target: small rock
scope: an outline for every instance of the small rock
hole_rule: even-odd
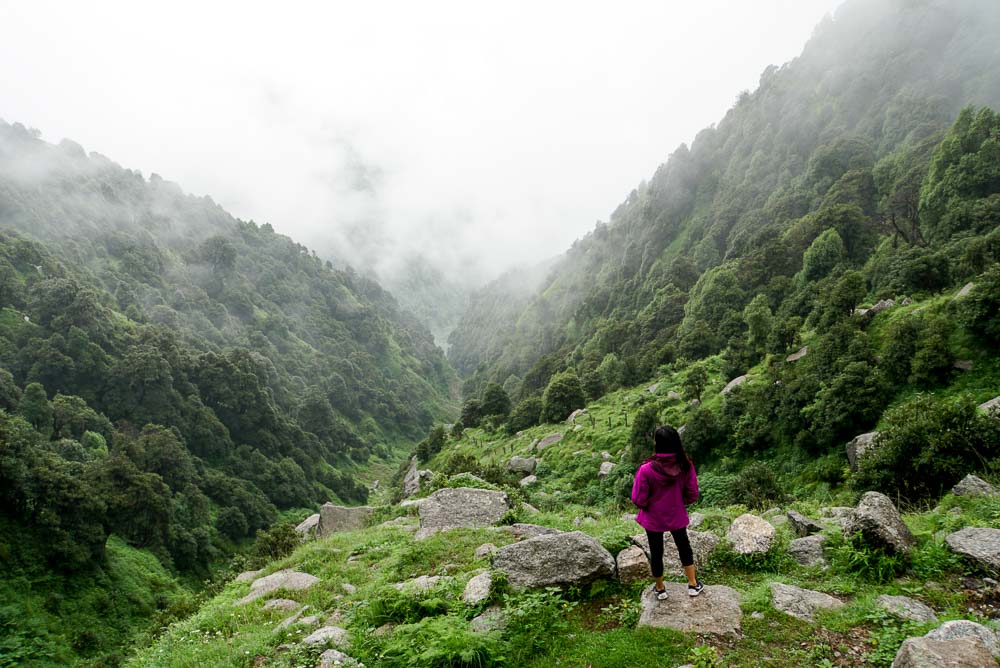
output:
[[[373,633],[377,637],[383,637],[391,633],[393,629],[398,625],[392,622],[388,622],[376,628]]]
[[[490,572],[487,571],[475,576],[469,580],[461,596],[462,601],[470,605],[474,606],[484,601],[489,597],[492,585],[492,577]]]
[[[603,479],[610,475],[615,468],[615,464],[608,461],[606,461],[601,464],[598,474],[598,479]]]
[[[503,630],[507,625],[507,620],[506,615],[500,606],[494,605],[484,610],[483,613],[471,620],[470,625],[473,632],[480,633],[486,633],[496,630]]]
[[[666,398],[669,401],[673,402],[680,401],[682,397],[677,391],[672,390],[667,393]]]
[[[532,485],[537,484],[538,480],[537,476],[533,475],[528,475],[521,479],[519,482],[520,487],[527,487]]]
[[[789,510],[786,515],[790,526],[795,534],[800,537],[803,537],[821,532],[825,529],[822,525],[794,510]]]
[[[983,497],[994,496],[998,494],[998,490],[992,485],[979,477],[972,474],[968,474],[958,483],[952,488],[951,493],[957,496],[978,497]]]
[[[970,371],[974,368],[974,364],[972,360],[957,360],[953,362],[953,366],[956,370],[965,371]]]
[[[600,453],[601,458],[604,462],[608,462],[612,459],[612,455],[608,452],[604,451]]]
[[[647,392],[654,394],[656,393],[660,386],[660,383],[655,383],[647,387]]]
[[[1000,395],[978,406],[979,410],[989,415],[1000,418]]]
[[[843,602],[827,594],[780,583],[771,583],[771,587],[774,607],[780,611],[805,621],[812,621],[816,612],[822,609],[835,609],[843,606]]]
[[[236,603],[240,605],[244,605],[252,601],[279,590],[299,591],[308,589],[317,583],[319,579],[311,575],[286,569],[256,580],[252,583],[250,592]]]
[[[407,508],[412,507],[419,508],[426,500],[426,498],[419,499],[406,499],[400,502],[399,506],[402,508]]]
[[[300,623],[300,620],[304,614],[311,606],[303,606],[291,616],[285,619],[277,625],[277,629],[283,629],[293,625],[293,624]]]
[[[350,636],[348,630],[335,626],[326,626],[317,630],[302,640],[303,645],[318,645],[331,643],[339,647],[347,648],[350,647]]]
[[[588,413],[587,409],[583,408],[584,409],[578,409],[573,411],[567,419],[566,422],[571,424],[576,422],[577,418]]]
[[[948,535],[945,540],[948,546],[956,553],[968,558],[994,573],[1000,572],[1000,530],[991,528],[978,528],[968,527]]]
[[[534,513],[536,514],[540,512],[536,507],[526,502],[522,502],[521,506],[524,511],[530,513]]]
[[[638,627],[668,628],[687,633],[694,633],[720,635],[738,635],[741,627],[740,593],[728,586],[706,586],[699,597],[692,597],[688,595],[686,583],[666,582],[665,586],[668,596],[666,600],[658,600],[651,587],[645,589],[642,598],[642,612],[638,623]]]
[[[899,554],[908,554],[915,542],[913,535],[903,521],[897,509],[888,497],[878,492],[865,492],[858,505],[844,523],[843,533],[847,538],[859,532],[867,544],[877,547],[882,547]]]
[[[357,591],[357,587],[350,583],[345,582],[341,583],[341,587],[344,592],[349,595],[354,595]]]
[[[765,617],[765,616],[762,612],[758,611],[753,611],[755,612],[751,613],[751,617],[758,620],[766,618]]]
[[[443,576],[434,576],[422,575],[406,581],[393,584],[393,587],[402,592],[409,592],[427,591],[436,587],[441,584],[450,580],[450,578]]]
[[[876,600],[876,604],[887,611],[903,619],[924,623],[933,623],[939,620],[931,608],[919,601],[905,596],[881,595]]]
[[[561,441],[564,435],[562,432],[555,432],[550,434],[539,441],[535,447],[539,452]]]
[[[515,524],[503,527],[502,529],[512,534],[516,540],[521,540],[533,538],[544,535],[550,535],[562,533],[560,530],[544,526],[526,523],[515,523]]]
[[[692,399],[689,403],[689,407],[695,408],[700,407],[701,403],[699,399]]]
[[[247,571],[243,572],[236,576],[235,581],[238,582],[245,582],[252,581],[257,578],[257,577],[263,570],[254,570],[252,571]]]
[[[268,600],[263,606],[262,609],[267,610],[277,610],[285,612],[289,612],[295,610],[301,606],[301,604],[293,600],[281,598]]]
[[[526,457],[514,456],[508,461],[507,466],[508,471],[523,473],[529,475],[535,472],[537,461],[534,457]]]
[[[321,654],[319,658],[319,663],[316,668],[338,668],[342,666],[354,666],[358,665],[355,659],[335,649],[328,649]]]
[[[705,519],[705,515],[700,512],[693,512],[689,514],[689,522],[688,529],[696,529],[700,527],[703,523]]]
[[[619,552],[616,558],[617,570],[619,580],[625,584],[629,584],[633,582],[650,579],[652,576],[648,561],[645,554],[641,548],[636,546],[631,546]]]
[[[727,539],[731,544],[734,551],[739,554],[746,555],[766,553],[770,549],[775,537],[775,528],[765,520],[752,514],[744,514],[735,519],[727,531]]]
[[[296,526],[295,531],[299,534],[300,538],[303,542],[314,538],[319,524],[320,516],[318,512],[309,516],[298,525]]]
[[[817,534],[793,540],[789,545],[789,553],[795,561],[801,565],[810,567],[817,566],[825,566],[826,562],[823,550],[823,545],[825,541],[825,537],[821,535]]]
[[[484,558],[488,556],[497,550],[497,548],[494,544],[490,543],[485,543],[476,548],[474,555],[477,558]]]

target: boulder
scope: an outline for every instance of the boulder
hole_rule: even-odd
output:
[[[496,524],[510,508],[509,499],[505,493],[498,491],[464,487],[441,489],[429,496],[419,508],[419,513],[421,530],[428,529],[434,531],[465,527],[484,527]]]
[[[490,572],[486,571],[471,578],[468,582],[461,596],[461,600],[470,605],[477,605],[485,600],[489,597],[492,585],[492,576]]]
[[[616,559],[618,578],[622,583],[627,584],[642,580],[648,580],[652,578],[648,560],[646,555],[640,547],[633,545],[619,552]]]
[[[711,555],[720,543],[720,538],[713,533],[688,530],[687,534],[692,547],[696,567],[700,569],[706,566]],[[664,545],[664,575],[682,577],[684,574],[680,564],[680,559],[675,543],[669,536],[665,534]],[[642,550],[645,555],[649,553],[648,539],[645,533],[632,536],[631,542]]]
[[[299,535],[301,540],[304,542],[314,538],[319,524],[320,516],[318,512],[309,516],[298,525],[296,526],[295,530]]]
[[[659,600],[651,587],[645,589],[642,598],[642,612],[638,623],[638,627],[668,628],[687,633],[722,635],[738,635],[741,628],[741,619],[740,596],[738,591],[726,586],[706,586],[698,597],[689,597],[686,583],[677,583],[669,582],[664,584],[668,596],[667,600]]]
[[[965,638],[946,641],[931,640],[925,637],[907,638],[900,647],[892,663],[890,668],[983,668],[996,667],[997,663],[993,656],[981,645],[972,640]]]
[[[745,374],[732,379],[721,391],[720,394],[724,396],[729,394],[736,388],[742,385],[748,381],[749,376]]]
[[[971,640],[981,645],[994,657],[1000,655],[1000,646],[996,632],[980,624],[967,620],[956,620],[946,622],[937,628],[930,631],[924,637],[930,640],[946,641],[964,638]]]
[[[522,502],[521,507],[525,512],[532,513],[536,514],[540,512],[536,507],[526,502]]]
[[[340,651],[335,649],[328,649],[321,654],[316,668],[336,668],[357,666],[358,664],[356,660]]]
[[[762,554],[769,551],[775,537],[775,528],[765,520],[752,514],[745,514],[736,518],[727,530],[726,537],[735,552],[742,555]]]
[[[826,566],[826,562],[823,550],[823,545],[825,541],[825,537],[818,534],[796,539],[791,541],[789,545],[789,553],[795,561],[801,565],[810,567],[817,566]]]
[[[320,580],[309,574],[286,569],[253,581],[249,593],[237,602],[241,606],[279,590],[299,591],[309,589]]]
[[[419,499],[406,499],[400,502],[399,506],[402,508],[407,508],[412,507],[419,508],[426,500],[424,497]]]
[[[820,521],[827,524],[832,524],[842,528],[847,519],[854,509],[850,507],[824,507],[819,509]]]
[[[801,349],[794,353],[790,354],[786,357],[786,362],[795,362],[805,357],[808,353],[808,346],[801,347]]]
[[[319,539],[337,532],[351,531],[363,528],[373,513],[375,509],[369,506],[348,507],[339,506],[326,502],[320,509],[320,516],[316,534]]]
[[[688,529],[696,529],[701,526],[705,519],[705,515],[700,512],[693,512],[689,514],[689,522]]]
[[[490,543],[485,543],[476,548],[474,555],[477,558],[484,558],[490,555],[495,552],[497,548],[494,544]]]
[[[1000,529],[967,527],[951,534],[946,537],[945,541],[952,551],[969,559],[993,573],[1000,573]]]
[[[520,487],[527,487],[532,485],[537,484],[538,480],[537,476],[533,475],[529,475],[522,478],[519,482]]]
[[[470,626],[473,632],[478,633],[486,633],[496,630],[503,630],[507,625],[507,618],[505,613],[499,605],[494,605],[489,607],[476,617],[470,621]]]
[[[576,422],[577,419],[583,415],[589,414],[588,413],[587,409],[583,408],[581,409],[577,409],[572,412],[567,419],[566,422],[571,424]]]
[[[682,398],[680,394],[676,391],[672,390],[667,393],[666,398],[669,401],[673,402],[680,401]]]
[[[544,535],[552,535],[562,533],[560,530],[544,526],[526,523],[516,523],[502,528],[512,534],[516,540],[523,540],[533,538]]]
[[[992,485],[979,477],[972,474],[968,474],[958,483],[952,488],[951,493],[957,496],[980,497],[994,496],[998,494],[998,490]]]
[[[508,461],[507,466],[508,471],[523,473],[527,475],[533,474],[536,468],[537,460],[532,457],[528,457],[514,456]]]
[[[547,435],[536,444],[535,449],[540,452],[549,447],[561,441],[563,437],[563,432],[554,432],[554,433]]]
[[[803,537],[824,531],[824,526],[794,510],[789,510],[786,514],[790,528],[798,537]]]
[[[995,417],[1000,418],[1000,396],[998,396],[981,404],[978,406],[979,410]]]
[[[606,451],[602,451],[600,454],[602,461],[607,462],[611,461],[612,457],[610,453]]]
[[[771,588],[774,607],[780,611],[805,621],[812,621],[816,612],[822,609],[835,609],[843,606],[843,602],[827,594],[780,583],[771,583]]]
[[[973,282],[969,282],[961,288],[959,292],[955,295],[954,299],[958,300],[963,298],[967,296],[971,292],[975,286]]]
[[[647,391],[651,394],[655,394],[659,388],[660,387],[660,383],[654,383],[647,387]]]
[[[431,590],[442,584],[449,582],[451,578],[444,576],[434,576],[422,575],[406,581],[392,584],[394,588],[402,592],[419,592]]]
[[[421,483],[419,472],[417,468],[417,456],[412,456],[409,467],[403,479],[403,492],[405,496],[412,496],[420,491]]]
[[[953,362],[953,367],[957,370],[966,372],[971,371],[974,367],[974,362],[971,360],[957,360]]]
[[[302,644],[309,646],[328,644],[332,644],[344,648],[350,647],[350,637],[349,633],[346,629],[336,626],[325,626],[313,632],[302,640]]]
[[[866,544],[883,548],[893,553],[908,554],[915,543],[913,535],[903,521],[897,509],[888,497],[878,492],[865,492],[858,505],[845,520],[842,531],[847,538],[859,532]]]
[[[598,479],[603,479],[610,475],[615,468],[615,464],[608,461],[606,461],[601,464],[598,474]]]
[[[860,465],[860,461],[871,447],[878,432],[869,432],[857,436],[846,444],[846,452],[848,459],[851,472],[858,472]]]
[[[283,629],[298,623],[307,623],[310,618],[304,618],[302,617],[306,611],[310,609],[310,606],[304,606],[297,611],[295,613],[278,624],[276,628]]]
[[[296,601],[283,598],[278,598],[267,601],[261,608],[265,610],[278,610],[282,612],[289,612],[297,609],[303,605]]]
[[[508,582],[515,588],[533,588],[564,585],[569,586],[587,584],[598,579],[614,576],[615,561],[611,554],[593,538],[581,532],[567,532],[534,537],[502,548],[494,555],[494,566],[506,574]]]
[[[254,570],[252,571],[248,571],[242,572],[234,578],[236,582],[247,582],[255,580],[259,574],[263,570]]]
[[[923,623],[935,623],[939,620],[933,610],[922,602],[905,596],[881,595],[876,600],[876,605],[902,619]]]
[[[877,302],[865,313],[869,318],[873,317],[879,313],[890,309],[896,307],[895,301],[891,299],[884,299]]]

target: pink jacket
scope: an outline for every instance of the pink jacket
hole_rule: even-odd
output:
[[[656,454],[654,460],[641,465],[636,473],[631,496],[633,503],[640,508],[636,518],[637,523],[647,530],[657,532],[674,531],[688,526],[690,520],[685,507],[697,501],[699,492],[697,479],[694,466],[690,466],[687,476],[683,474],[673,455],[662,455]]]

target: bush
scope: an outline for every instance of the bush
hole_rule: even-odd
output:
[[[530,428],[540,423],[540,418],[542,410],[542,399],[537,396],[531,396],[518,403],[513,409],[506,425],[506,431],[511,434]]]
[[[397,627],[383,649],[378,664],[391,668],[484,668],[498,664],[501,660],[499,639],[497,633],[481,634],[472,632],[464,619],[445,617],[435,617]]]
[[[853,577],[857,577],[872,582],[882,584],[889,582],[905,571],[909,564],[907,558],[900,554],[892,554],[880,548],[868,546],[859,534],[847,538],[837,535],[827,546],[831,555],[831,565],[836,572]]]
[[[255,568],[260,568],[269,562],[278,560],[292,553],[301,543],[301,538],[295,530],[295,524],[287,522],[273,524],[268,530],[258,530],[252,552]]]
[[[692,414],[686,425],[682,439],[685,449],[690,457],[695,461],[705,460],[713,454],[713,450],[723,438],[724,434],[720,428],[719,421],[713,411],[704,407],[699,407]]]
[[[770,468],[762,462],[755,461],[744,467],[730,482],[728,488],[728,495],[730,504],[741,504],[753,509],[764,509],[774,504],[783,502],[786,496],[782,491],[776,477]]]
[[[975,403],[967,399],[939,400],[927,395],[919,395],[913,399],[889,411],[885,417],[886,428],[878,434],[854,478],[854,487],[860,490],[876,490],[893,497],[899,496],[911,502],[942,495],[969,472],[980,470],[991,460],[1000,455],[1000,422],[979,412]]]
[[[520,665],[544,650],[550,639],[563,633],[570,627],[564,615],[574,607],[575,603],[564,600],[557,588],[550,588],[528,592],[515,597],[505,597],[505,606],[508,610],[508,625],[506,631],[506,636],[513,665]]]
[[[556,423],[566,419],[571,412],[584,406],[585,402],[582,387],[578,378],[575,373],[567,371],[554,375],[545,390],[542,399],[541,421]]]
[[[982,338],[993,345],[1000,345],[1000,264],[995,264],[978,279],[971,293],[958,302],[958,308],[959,316],[965,326]]]

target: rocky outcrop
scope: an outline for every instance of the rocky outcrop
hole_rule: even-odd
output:
[[[720,394],[724,396],[729,394],[736,388],[746,383],[749,379],[749,375],[745,374],[737,377],[728,382],[725,387],[721,390]]]
[[[692,547],[696,567],[700,569],[706,566],[711,555],[719,545],[721,539],[713,533],[688,530],[688,537]],[[664,573],[668,576],[683,576],[679,555],[675,543],[669,536],[665,534],[664,545]],[[632,537],[630,541],[644,551],[644,555],[649,553],[648,537],[643,533]]]
[[[775,609],[805,621],[812,621],[819,610],[826,609],[835,609],[843,606],[843,602],[827,594],[780,583],[771,583],[772,598]]]
[[[983,646],[994,657],[1000,655],[1000,643],[996,632],[980,624],[967,620],[957,620],[946,622],[923,636],[931,640],[945,641],[966,638],[974,641]]]
[[[489,597],[492,585],[492,576],[490,572],[486,571],[471,578],[468,582],[461,596],[461,600],[469,605],[477,605],[484,601]]]
[[[315,535],[319,538],[323,538],[337,532],[351,531],[363,528],[373,513],[375,508],[369,506],[347,507],[327,503],[320,507],[319,520]]]
[[[736,518],[727,530],[726,537],[735,552],[742,555],[762,554],[769,551],[775,537],[775,527],[765,520],[752,514],[745,514]]]
[[[309,574],[285,569],[265,577],[254,580],[251,585],[249,593],[237,602],[241,606],[280,590],[296,591],[307,590],[317,583],[319,579]]]
[[[952,488],[951,493],[957,496],[980,497],[994,496],[998,494],[998,490],[992,485],[979,477],[972,474],[968,474],[958,483]]]
[[[846,444],[846,452],[848,459],[851,472],[857,472],[860,467],[860,463],[866,452],[869,451],[878,432],[869,432],[857,436]]]
[[[413,456],[410,461],[410,465],[403,479],[403,488],[404,496],[411,496],[418,493],[423,485],[430,480],[432,473],[427,470],[418,470],[417,465],[417,457]]]
[[[248,571],[242,572],[236,576],[235,581],[238,582],[247,582],[255,580],[262,570],[254,570],[252,571]]]
[[[903,521],[897,509],[888,497],[878,492],[865,492],[858,505],[845,520],[842,531],[848,538],[856,534],[860,534],[864,542],[870,546],[882,548],[892,553],[908,554],[915,543],[914,537]]]
[[[994,417],[1000,418],[1000,395],[978,406],[978,409],[983,412]]]
[[[501,548],[494,556],[494,567],[506,573],[508,582],[515,588],[534,588],[552,586],[567,586],[587,584],[597,579],[613,577],[615,569],[615,561],[611,554],[593,538],[581,532],[568,532],[535,537]]]
[[[530,475],[534,473],[537,465],[537,460],[532,457],[513,456],[507,463],[507,471],[522,473],[526,475]]]
[[[807,356],[808,352],[808,346],[801,347],[801,349],[794,353],[790,354],[786,357],[786,362],[795,362]]]
[[[660,601],[651,587],[645,589],[642,599],[642,612],[638,623],[638,627],[668,628],[687,633],[722,635],[736,635],[740,632],[742,615],[739,592],[727,586],[706,586],[699,597],[692,597],[688,595],[686,583],[675,583],[667,582],[665,586],[668,598]]]
[[[496,524],[510,508],[509,499],[505,493],[492,490],[464,487],[441,489],[429,496],[419,508],[419,513],[421,530],[426,535],[437,531],[465,527],[486,527]]]
[[[561,441],[564,435],[562,432],[556,432],[546,436],[536,444],[535,449],[539,452]]]
[[[797,536],[803,537],[822,532],[826,527],[794,510],[789,510],[786,514],[788,520],[789,526]]]
[[[314,538],[319,524],[320,516],[318,512],[304,519],[300,524],[296,526],[295,530],[299,535],[301,540],[304,542]]]
[[[954,299],[956,300],[961,299],[967,296],[975,287],[974,283],[970,282],[965,284],[955,296]]]
[[[949,535],[944,540],[952,551],[971,560],[980,566],[994,573],[1000,573],[1000,529],[967,527]]]
[[[876,605],[902,619],[925,623],[935,623],[939,620],[933,610],[921,602],[906,596],[882,595],[876,599]]]
[[[821,567],[826,566],[826,560],[824,556],[823,547],[825,540],[824,536],[818,534],[792,540],[789,546],[789,553],[795,561],[801,565],[810,567],[817,566]]]

